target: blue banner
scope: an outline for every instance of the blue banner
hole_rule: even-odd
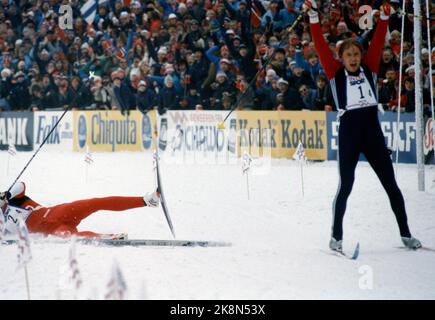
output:
[[[10,143],[11,144],[15,145],[16,150],[21,151],[29,151],[33,150],[33,137],[34,115],[32,112],[0,112],[0,150],[7,150]]]
[[[393,112],[386,112],[383,114],[379,113],[379,118],[381,127],[384,134],[386,143],[389,148],[393,150],[392,158],[395,163],[396,159],[396,148],[399,148],[398,158],[400,163],[416,163],[416,134],[415,113],[404,113],[400,115],[400,122],[397,131],[397,113]],[[338,139],[338,127],[337,112],[328,112],[326,116],[327,120],[327,138],[328,142],[327,159],[330,160],[337,160]],[[359,159],[366,160],[362,155]]]

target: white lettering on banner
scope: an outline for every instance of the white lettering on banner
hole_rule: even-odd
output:
[[[410,152],[411,150],[411,142],[416,139],[416,124],[413,122],[407,122],[405,126],[406,126],[406,152]]]
[[[203,125],[186,124],[185,126],[177,125],[174,138],[173,150],[181,150],[184,144],[187,151],[222,151],[225,145],[225,141],[224,132],[220,130],[214,125],[207,126]],[[181,138],[177,138],[178,135]]]
[[[394,149],[398,148],[399,152],[410,152],[411,150],[412,141],[414,141],[416,137],[415,132],[415,122],[405,122],[407,123],[400,122],[398,127],[396,122],[390,123],[392,122],[381,122],[381,127],[385,137],[387,146]]]
[[[386,143],[387,147],[392,148],[393,144],[393,134],[391,130],[391,123],[389,122],[382,122],[380,125],[386,139]]]
[[[28,120],[27,118],[0,118],[0,144],[7,144],[12,143],[15,145],[28,145],[28,139],[27,141],[26,131]]]
[[[26,134],[26,130],[28,119],[26,118],[19,118],[17,119],[18,123],[18,133],[16,145],[26,145],[28,144]]]
[[[58,116],[52,116],[51,119],[51,123],[48,123],[47,118],[45,115],[40,115],[39,117],[38,115],[38,120],[37,135],[36,144],[41,144],[47,136],[59,119]],[[60,123],[53,131],[48,140],[47,141],[48,144],[60,144]]]
[[[13,143],[16,145],[18,141],[17,142],[16,131],[16,118],[7,118],[7,143]]]
[[[425,131],[423,141],[423,147],[424,155],[428,155],[430,151],[434,150],[434,145],[435,143],[433,133],[434,128],[433,127],[433,123],[432,118],[429,118],[426,123]]]

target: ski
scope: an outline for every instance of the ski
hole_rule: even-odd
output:
[[[357,260],[357,258],[359,257],[360,247],[359,241],[356,246],[352,255],[349,254],[343,251],[333,251],[333,250],[326,252],[329,254],[340,257],[346,258],[350,260]]]
[[[409,247],[399,246],[401,247],[396,247],[396,248],[409,251],[424,251],[431,252],[435,253],[435,248],[428,247],[424,246],[416,249],[407,248]]]
[[[149,239],[115,240],[101,240],[83,239],[78,242],[85,244],[97,245],[102,246],[146,246],[169,247],[227,247],[232,245],[230,243],[213,241],[182,240],[155,240]]]
[[[176,237],[173,225],[171,219],[169,215],[169,211],[167,207],[163,190],[161,180],[159,165],[159,158],[158,151],[156,151],[154,155],[155,157],[156,172],[157,186],[157,190],[160,194],[160,200],[161,206],[172,234],[174,238]],[[158,146],[157,145],[156,150],[158,150]]]
[[[165,197],[162,186],[160,170],[159,163],[159,154],[160,142],[162,141],[160,135],[163,129],[164,132],[163,135],[166,139],[166,128],[163,124],[163,118],[160,124],[160,128],[158,131],[158,139],[156,138],[154,143],[156,148],[154,152],[154,161],[156,173],[156,179],[157,189],[156,191],[160,193],[160,201],[163,211],[171,232],[174,238],[176,238],[174,229],[169,213],[165,199]],[[166,141],[164,145],[166,146]],[[157,134],[157,129],[156,132]]]
[[[75,240],[80,244],[102,246],[114,246],[118,247],[127,246],[141,246],[164,247],[228,247],[233,244],[227,242],[211,241],[185,240],[169,240],[161,239],[163,240],[153,239],[139,239],[123,240],[101,239],[90,239],[83,238]],[[41,240],[43,239],[31,241],[36,244],[68,244],[71,239],[61,239]],[[0,242],[3,245],[12,245],[17,243],[17,240],[11,240],[4,240]]]

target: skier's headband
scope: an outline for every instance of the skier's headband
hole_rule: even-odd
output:
[[[341,59],[342,58],[343,52],[353,46],[357,47],[360,51],[362,56],[364,50],[362,44],[355,39],[351,38],[343,41],[342,42],[339,47],[338,51],[338,55]]]

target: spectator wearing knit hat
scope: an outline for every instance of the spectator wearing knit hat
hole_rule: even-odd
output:
[[[181,103],[180,101],[180,104],[184,110],[195,110],[197,105],[202,105],[203,103],[201,96],[196,87],[194,86],[189,85],[187,88],[187,94],[184,98],[183,101],[185,102]]]
[[[304,104],[300,96],[296,90],[290,87],[288,82],[282,78],[280,78],[277,83],[278,88],[275,92],[274,99],[274,107],[278,110],[302,110]]]
[[[210,65],[210,61],[206,58],[202,49],[196,48],[193,53],[193,58],[194,62],[188,71],[191,77],[191,82],[198,90],[202,91],[203,87],[204,81],[207,77]]]
[[[103,82],[103,81],[102,77],[98,76],[94,76],[93,79],[90,89],[91,92],[93,96],[93,101],[92,108],[96,110],[110,110],[111,108],[111,97],[109,89],[106,86]]]
[[[209,60],[216,66],[216,68],[218,73],[221,69],[220,63],[222,59],[226,59],[224,60],[229,61],[231,60],[229,48],[225,45],[221,46],[214,46],[207,50],[206,55]]]
[[[155,109],[153,108],[157,108],[158,102],[158,97],[153,89],[149,87],[146,81],[142,80],[139,82],[138,91],[136,97],[136,109],[145,114],[149,111]]]
[[[93,96],[87,84],[82,82],[79,76],[74,76],[71,80],[70,88],[69,89],[72,96],[72,100],[70,105],[72,109],[80,110],[89,109],[91,108],[93,101]]]
[[[177,92],[179,94],[181,94],[183,90],[183,86],[181,84],[179,77],[176,72],[173,65],[168,63],[163,66],[164,70],[164,76],[148,76],[146,77],[148,81],[152,83],[157,82],[162,88],[164,85],[164,83],[167,76],[171,77],[174,88]]]
[[[231,61],[225,58],[221,58],[223,59],[220,59],[219,67],[220,67],[217,72],[217,73],[221,72],[225,73],[226,76],[229,82],[234,83],[236,79],[236,75],[234,73],[232,69],[233,66]]]
[[[0,91],[0,110],[5,111],[9,111],[10,109],[10,102],[9,104],[10,93],[12,86],[12,73],[10,69],[6,68],[5,68],[1,70]]]
[[[21,111],[28,110],[30,106],[31,100],[29,89],[29,81],[25,77],[25,73],[19,70],[14,76],[12,83],[12,87],[10,93],[10,105],[12,111]]]
[[[223,110],[222,100],[224,95],[227,95],[233,97],[235,93],[235,88],[233,83],[228,80],[228,76],[223,72],[221,71],[216,74],[216,82],[212,83],[213,94],[210,100],[209,107],[210,105],[210,110]]]
[[[202,39],[202,32],[199,23],[196,19],[192,19],[189,24],[189,28],[188,32],[185,36],[183,42],[186,46],[187,44],[187,49],[194,50],[198,48],[204,49],[204,42]]]
[[[296,63],[292,63],[290,66],[291,74],[292,74],[289,78],[289,82],[292,88],[299,88],[302,84],[306,84],[307,86],[311,88],[315,88],[315,84],[313,79],[310,73],[304,70],[301,66]]]
[[[256,94],[258,101],[257,103],[259,108],[262,110],[272,110],[273,106],[274,91],[277,87],[277,82],[279,78],[274,70],[270,68],[266,72],[266,76],[260,83],[260,84],[256,90]]]
[[[174,87],[173,78],[168,74],[164,79],[164,84],[163,88],[159,92],[158,97],[159,101],[158,106],[158,111],[160,115],[164,114],[169,110],[171,110],[179,108],[180,96],[177,91]]]

